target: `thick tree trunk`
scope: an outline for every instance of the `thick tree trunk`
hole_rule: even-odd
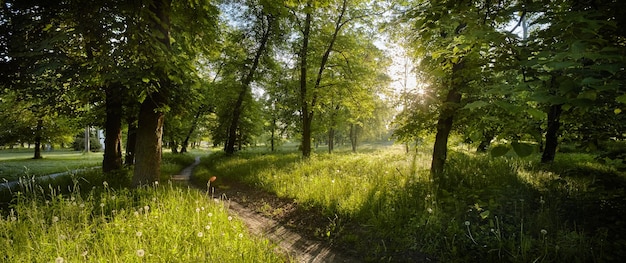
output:
[[[131,115],[133,116],[127,118],[128,128],[127,132],[126,147],[126,151],[124,163],[127,167],[128,166],[134,165],[135,161],[135,152],[136,140],[137,124],[137,120],[135,115]]]
[[[311,122],[313,115],[309,110],[309,106],[307,90],[307,66],[308,47],[312,18],[311,11],[313,0],[308,0],[306,6],[307,8],[305,22],[303,33],[303,41],[300,53],[300,94],[302,121],[302,141],[301,146],[302,154],[305,159],[309,159],[311,152]]]
[[[122,96],[120,96],[123,88],[118,82],[108,87],[105,92],[106,121],[105,122],[105,144],[103,164],[102,168],[104,173],[112,171],[122,169],[122,151],[121,147],[122,125]]]
[[[554,161],[556,150],[558,145],[558,141],[560,125],[560,118],[562,111],[562,105],[561,104],[557,105],[551,105],[547,115],[548,119],[548,123],[546,131],[545,140],[545,147],[542,155],[541,162],[544,163],[548,163]]]
[[[35,142],[34,155],[33,159],[42,159],[41,150],[42,131],[43,129],[43,121],[42,119],[38,119],[35,133]]]
[[[162,143],[162,138],[164,115],[161,108],[167,104],[167,94],[171,88],[171,84],[165,68],[160,67],[155,69],[159,77],[159,90],[151,93],[147,96],[141,105],[138,123],[136,149],[136,161],[132,183],[135,186],[151,183],[158,180],[161,171]],[[150,20],[150,27],[159,42],[165,46],[163,51],[167,52],[171,48],[170,43],[170,22],[171,0],[158,0],[148,7],[154,15]],[[165,57],[157,58],[154,60],[163,62],[167,61]]]
[[[148,184],[158,180],[160,173],[162,150],[162,136],[164,116],[163,112],[158,110],[159,106],[151,98],[146,98],[141,107],[138,120],[138,127],[136,135],[137,136],[135,153],[136,161],[133,179],[133,185],[138,186],[144,184]]]

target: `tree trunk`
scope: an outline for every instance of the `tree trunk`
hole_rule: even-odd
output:
[[[102,168],[104,173],[121,169],[122,165],[121,139],[122,133],[122,98],[120,95],[123,88],[120,83],[115,83],[106,88],[105,95],[106,118],[105,125],[105,144],[103,164]]]
[[[42,131],[43,129],[43,121],[42,119],[38,119],[35,133],[35,142],[34,155],[33,159],[42,159],[41,150]]]
[[[447,155],[447,146],[449,135],[452,128],[453,118],[457,108],[452,105],[460,103],[461,99],[461,93],[453,86],[448,93],[439,117],[437,125],[437,132],[433,150],[433,154],[430,172],[433,178],[436,184],[443,170]]]
[[[271,136],[271,151],[274,152],[275,150],[275,142],[276,124],[276,117],[272,117],[272,121]]]
[[[137,136],[135,153],[136,161],[133,179],[133,185],[138,186],[144,184],[148,184],[158,180],[160,173],[162,150],[162,137],[164,116],[163,112],[158,110],[159,106],[150,98],[146,98],[141,107],[138,120],[138,127],[136,135]]]
[[[309,106],[307,90],[307,67],[308,45],[310,33],[312,18],[311,12],[313,0],[308,0],[306,6],[306,15],[303,33],[303,41],[300,53],[300,94],[302,121],[302,140],[301,147],[303,158],[308,159],[311,153],[311,127],[312,113],[309,112]]]
[[[242,83],[242,89],[239,94],[237,101],[235,103],[233,110],[233,117],[229,129],[229,133],[225,149],[226,154],[234,154],[234,148],[237,137],[237,133],[238,129],[240,116],[243,110],[243,102],[246,94],[248,94],[251,82],[258,67],[260,59],[265,52],[267,44],[272,31],[273,18],[269,15],[266,16],[267,22],[267,26],[263,34],[260,45],[256,51],[252,64],[246,77]],[[241,141],[239,146],[241,149]]]
[[[352,151],[356,153],[357,149],[358,137],[358,125],[352,124],[351,123],[350,130],[350,139],[352,150]]]
[[[124,162],[126,166],[129,166],[134,165],[135,161],[135,152],[136,140],[137,124],[137,120],[135,115],[131,115],[131,116],[127,118],[128,128],[127,132],[126,147],[125,161]]]
[[[85,140],[84,145],[84,149],[85,153],[90,153],[90,128],[88,124],[85,129],[85,134],[84,138]]]
[[[180,152],[182,153],[186,153],[187,152],[187,148],[191,136],[197,127],[200,117],[205,112],[204,110],[204,106],[200,106],[195,116],[191,126],[187,134],[187,135],[182,143]]]
[[[547,118],[548,123],[546,131],[545,140],[545,148],[542,155],[541,162],[544,163],[548,163],[554,161],[556,150],[558,145],[558,141],[560,125],[560,118],[562,111],[562,104],[550,106],[549,111],[547,115],[548,119]]]
[[[334,145],[335,129],[331,127],[328,133],[328,151],[330,155],[334,149]]]
[[[171,84],[167,72],[165,68],[156,68],[159,79],[159,89],[149,94],[142,103],[140,109],[137,133],[136,152],[136,161],[132,183],[135,187],[144,184],[148,184],[158,180],[161,171],[162,143],[162,138],[164,115],[161,108],[167,104],[167,98],[166,94],[171,90]],[[158,0],[148,7],[153,14],[150,20],[150,28],[153,32],[159,42],[165,46],[163,51],[167,52],[171,48],[170,43],[170,20],[171,0]],[[167,62],[166,57],[155,58],[156,61]]]

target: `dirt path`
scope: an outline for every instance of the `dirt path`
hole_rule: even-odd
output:
[[[233,182],[224,181],[219,178],[217,186],[213,188],[213,196],[223,198],[228,206],[229,211],[245,223],[252,234],[268,239],[278,245],[281,253],[287,254],[298,262],[361,262],[331,247],[323,241],[315,240],[294,231],[293,226],[301,225],[293,215],[298,210],[293,200],[282,199],[264,192]],[[180,174],[172,176],[173,181],[189,181],[193,170],[200,162],[200,157],[196,157],[195,163],[184,169]]]

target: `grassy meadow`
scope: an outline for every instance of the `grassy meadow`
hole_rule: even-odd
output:
[[[290,260],[283,255],[276,253],[275,246],[266,240],[251,236],[241,221],[228,215],[228,202],[211,198],[201,191],[168,183],[155,184],[132,190],[124,188],[130,180],[129,171],[124,171],[114,174],[104,175],[99,171],[87,171],[41,185],[29,184],[11,193],[11,200],[0,213],[0,262],[201,262],[284,262]],[[194,156],[165,154],[163,159],[162,182],[194,161]]]
[[[0,150],[0,181],[9,180],[7,181],[15,180],[21,177],[28,177],[45,175],[98,166],[102,164],[103,153],[91,153],[87,154],[78,151],[64,150],[42,151],[43,160],[32,160],[34,149],[14,149],[12,150]]]
[[[295,198],[302,207],[314,207],[322,211],[327,227],[315,231],[318,236],[350,250],[353,254],[371,262],[397,262],[408,261],[422,253],[443,262],[606,262],[615,261],[626,256],[626,211],[624,174],[595,161],[591,155],[579,153],[560,153],[552,165],[540,165],[538,154],[522,159],[515,157],[492,158],[488,155],[470,153],[460,147],[450,152],[442,183],[437,190],[433,185],[428,170],[430,166],[430,146],[419,147],[407,155],[401,146],[387,147],[362,147],[359,153],[352,153],[345,149],[328,154],[320,150],[306,163],[294,149],[273,153],[262,150],[244,151],[233,157],[216,154],[204,158],[194,174],[200,185],[205,185],[207,179],[213,176],[232,178],[277,194],[283,197]]]

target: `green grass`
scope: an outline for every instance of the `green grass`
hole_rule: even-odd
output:
[[[624,176],[611,167],[595,162],[591,155],[579,154],[560,154],[552,165],[538,165],[539,156],[532,156],[526,159],[512,158],[496,158],[457,151],[450,152],[445,174],[438,189],[433,185],[428,170],[430,163],[430,148],[420,148],[415,155],[407,155],[400,146],[382,148],[372,148],[356,155],[343,150],[332,154],[316,154],[307,162],[302,161],[297,152],[270,153],[259,151],[244,151],[232,157],[216,154],[206,158],[195,174],[202,186],[210,176],[234,178],[285,197],[296,198],[301,205],[318,207],[329,220],[327,228],[319,231],[319,235],[349,248],[354,248],[353,252],[368,261],[408,261],[422,252],[443,262],[473,262],[477,261],[500,262],[544,262],[563,261],[570,262],[613,261],[625,256],[626,238],[626,206],[624,188]]]
[[[185,187],[177,187],[167,183],[163,183],[132,190],[117,187],[128,183],[130,171],[126,170],[104,176],[98,171],[85,172],[56,180],[49,185],[28,185],[17,192],[12,192],[13,200],[8,207],[0,212],[0,261],[7,262],[284,262],[290,260],[275,252],[275,247],[266,240],[251,236],[242,222],[228,215],[228,203],[221,200],[214,200],[201,191]],[[163,178],[170,170],[179,169],[194,160],[192,156],[165,154],[164,161]]]
[[[22,149],[18,150],[0,150],[0,181],[9,180],[7,181],[15,180],[21,177],[28,177],[45,175],[90,167],[98,166],[102,164],[103,157],[102,153],[95,153],[85,154],[81,152],[65,150],[56,150],[48,152],[42,152],[43,159],[36,160],[32,159],[33,154],[32,150],[27,150]]]

